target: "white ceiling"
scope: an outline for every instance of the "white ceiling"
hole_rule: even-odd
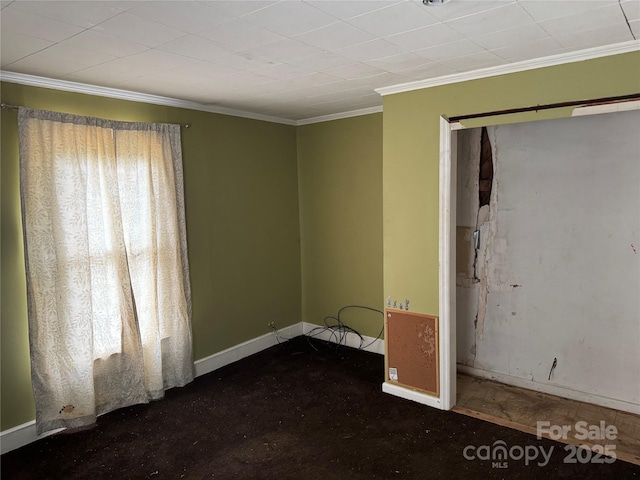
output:
[[[421,0],[327,0],[105,1],[53,1],[1,0],[0,22],[1,38],[1,70],[162,96],[294,121],[382,105],[381,96],[373,89],[587,49],[640,39],[640,0],[453,0],[441,6],[424,6]]]

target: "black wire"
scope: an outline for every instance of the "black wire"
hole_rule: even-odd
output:
[[[346,344],[349,332],[356,335],[360,338],[360,345],[356,348],[361,350],[367,348],[378,340],[382,336],[384,329],[384,312],[378,309],[366,306],[358,305],[347,305],[338,310],[337,316],[328,316],[323,319],[324,327],[316,327],[305,335],[310,345],[317,351],[319,350],[311,344],[310,339],[329,331],[329,341],[336,344],[336,351],[342,346]],[[358,331],[344,323],[341,318],[342,313],[349,309],[361,309],[376,312],[383,316],[383,320],[381,329],[377,336],[368,344],[364,345],[365,339]],[[328,323],[333,320],[335,323]],[[334,339],[336,341],[330,341]]]
[[[366,349],[367,348],[375,342],[380,339],[384,331],[384,322],[383,320],[383,324],[379,333],[371,342],[363,347],[362,348],[362,349]],[[383,314],[384,316],[384,313]]]
[[[316,337],[326,332],[329,332],[329,338],[328,342],[336,345],[336,352],[342,346],[346,346],[346,344],[349,333],[356,335],[360,340],[360,345],[356,348],[360,350],[367,348],[380,339],[384,331],[384,312],[378,309],[366,306],[356,305],[347,305],[338,310],[337,316],[326,316],[323,320],[324,327],[320,326],[314,328],[305,334],[308,343],[314,350],[319,351],[311,342],[311,339]],[[382,326],[380,331],[376,337],[368,344],[364,345],[365,339],[358,331],[344,323],[341,318],[342,313],[349,309],[359,309],[372,311],[381,314],[383,318]],[[281,340],[287,341],[291,339],[281,336],[273,322],[269,324],[275,335],[278,344],[282,344]],[[336,323],[328,323],[333,320]]]

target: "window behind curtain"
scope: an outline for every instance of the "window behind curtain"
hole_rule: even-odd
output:
[[[192,347],[190,324],[191,313],[184,210],[180,132],[177,125],[127,123],[21,108],[19,115],[21,176],[33,386],[36,402],[36,425],[39,432],[55,428],[85,425],[94,421],[97,414],[124,406],[160,398],[166,388],[183,385],[193,379]]]

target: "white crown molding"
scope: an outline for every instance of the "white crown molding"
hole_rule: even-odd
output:
[[[0,80],[6,82],[85,94],[138,102],[202,111],[257,120],[296,126],[296,121],[292,120],[249,112],[202,104],[195,102],[125,90],[49,78],[6,71],[0,71]]]
[[[0,80],[7,82],[84,94],[99,96],[131,101],[161,105],[233,116],[294,126],[298,126],[382,112],[382,106],[374,107],[299,120],[294,120],[226,108],[207,105],[195,102],[131,91],[43,77],[6,71],[0,71]]]
[[[375,89],[382,96],[455,83],[514,73],[541,68],[582,61],[603,57],[633,52],[640,50],[640,40],[633,40],[627,42],[592,48],[508,64],[454,74]]]
[[[214,113],[295,126],[299,126],[383,112],[382,106],[373,107],[298,120],[294,120],[203,104],[195,102],[137,92],[49,78],[6,71],[0,71],[0,80],[6,82],[125,100]],[[561,54],[504,65],[406,83],[375,89],[382,96],[489,77],[514,73],[546,67],[632,52],[640,50],[640,39],[626,42]]]
[[[375,106],[362,109],[355,110],[333,114],[326,115],[299,120],[296,122],[297,126],[299,126],[336,120],[382,112],[384,108],[381,106]]]

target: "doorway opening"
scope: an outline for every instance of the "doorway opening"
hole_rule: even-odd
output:
[[[601,420],[615,421],[622,425],[618,429],[624,429],[625,424],[636,425],[638,418],[634,409],[639,407],[633,390],[629,391],[627,396],[611,402],[606,393],[614,390],[604,384],[613,376],[595,375],[595,369],[587,366],[585,358],[581,358],[582,351],[580,346],[576,347],[568,353],[562,351],[563,345],[551,345],[546,350],[536,343],[533,336],[527,334],[526,328],[540,328],[544,321],[545,314],[537,317],[531,315],[532,307],[523,301],[523,291],[529,296],[536,296],[539,292],[532,291],[532,284],[537,285],[538,290],[544,291],[544,278],[551,279],[549,275],[543,276],[541,280],[534,282],[529,275],[530,265],[525,263],[526,276],[516,272],[509,272],[498,280],[501,290],[496,291],[496,274],[504,273],[496,270],[496,266],[510,266],[521,261],[533,247],[526,244],[516,247],[519,257],[514,258],[502,253],[500,249],[514,248],[513,239],[500,236],[505,230],[496,230],[500,223],[510,216],[517,215],[529,221],[535,213],[528,215],[514,212],[521,207],[518,203],[515,210],[509,210],[514,206],[504,204],[505,199],[522,197],[522,203],[528,203],[544,214],[540,217],[540,222],[564,218],[569,224],[549,222],[560,232],[573,230],[577,232],[587,223],[583,217],[588,217],[592,223],[601,224],[594,220],[602,211],[580,196],[588,190],[592,196],[594,186],[588,182],[596,177],[599,186],[603,180],[608,181],[606,173],[610,172],[611,168],[603,168],[603,158],[618,162],[618,157],[608,152],[598,155],[592,165],[582,162],[579,169],[570,162],[554,160],[559,169],[548,171],[548,175],[540,180],[544,188],[537,186],[529,193],[514,181],[515,176],[500,177],[501,164],[491,161],[491,190],[482,189],[479,182],[489,180],[488,175],[482,176],[482,137],[491,137],[491,128],[477,128],[478,145],[477,143],[478,159],[476,165],[477,173],[466,174],[467,179],[460,177],[466,175],[459,171],[457,160],[466,147],[459,145],[458,136],[468,134],[458,124],[441,123],[441,127],[445,128],[450,142],[447,148],[440,148],[444,153],[449,152],[452,160],[448,166],[441,160],[441,216],[440,235],[441,243],[449,243],[449,248],[441,246],[441,288],[441,315],[444,327],[449,326],[449,352],[441,352],[446,356],[451,355],[452,350],[457,352],[453,354],[452,368],[444,375],[448,375],[449,389],[452,394],[452,406],[456,405],[456,410],[470,410],[474,402],[483,404],[494,397],[509,397],[513,399],[521,399],[528,394],[535,399],[528,411],[538,411],[533,407],[543,404],[542,399],[545,394],[564,401],[564,406],[550,407],[539,414],[549,416],[555,408],[571,411],[575,414],[584,411],[602,416]],[[598,235],[597,231],[592,232],[587,229],[589,239],[601,247],[595,253],[587,254],[586,250],[576,256],[590,259],[615,250],[611,245],[605,249],[607,240]],[[594,389],[572,385],[567,383],[566,376],[577,378],[586,368],[590,369],[588,374],[598,379]],[[510,339],[522,339],[522,345],[517,345],[511,350],[500,340],[492,342],[486,339],[502,329],[505,334],[504,324],[512,324],[505,330]],[[466,224],[460,224],[457,217],[460,211],[460,204],[474,196],[474,205],[468,206],[469,214],[475,211],[475,217]],[[544,243],[544,236],[554,234],[546,231],[539,224],[521,236]],[[561,330],[570,330],[570,322],[565,326],[566,320],[570,315],[564,314],[552,319],[548,313],[547,320]],[[478,291],[464,294],[470,301],[466,305],[456,301],[460,295],[460,279],[467,282],[465,286]],[[474,178],[475,190],[466,195],[459,195],[459,185]],[[561,193],[559,199],[569,198],[569,204],[560,203],[546,186],[549,182],[558,182],[557,191]],[[591,138],[599,138],[603,131],[619,131],[601,128],[594,133],[578,130],[583,142]],[[614,185],[626,185],[634,178],[633,167],[621,178],[613,180]],[[539,172],[549,167],[534,161],[529,163],[520,161],[510,166],[520,168],[524,165],[532,166]],[[519,141],[516,146],[523,150],[545,150],[546,145],[537,144],[533,146]],[[489,277],[487,297],[484,301],[484,311],[480,310],[483,306],[481,285],[482,279]],[[558,335],[557,331],[548,331],[541,337],[543,342],[551,344]],[[569,260],[558,257],[556,264],[570,271],[573,264]],[[585,338],[575,338],[577,345],[596,345],[596,340]],[[488,378],[497,378],[500,382],[497,389],[486,388]],[[597,322],[607,315],[596,315],[597,320],[592,319],[589,330],[599,331]],[[633,184],[629,187],[637,194],[626,193],[619,198],[637,198],[638,185]],[[491,370],[492,362],[498,363],[503,360],[507,367],[501,371]],[[532,365],[531,359],[535,357],[535,366],[525,375],[521,374],[523,364]],[[626,310],[631,311],[640,312],[640,300],[634,304],[627,303]],[[621,235],[622,227],[614,225],[602,229]],[[581,281],[582,296],[573,298],[584,298],[584,291],[589,291],[588,281],[578,280],[579,285]],[[574,390],[574,395],[587,400],[585,404],[576,406],[578,398],[571,398],[570,390]],[[529,172],[518,172],[521,178],[525,178],[529,181],[536,177]],[[604,323],[608,327],[604,336],[602,331],[596,335],[602,337],[611,337],[611,324]],[[546,303],[553,303],[558,299],[550,298],[551,302],[537,300],[534,304],[535,309]],[[480,412],[477,403],[473,411],[480,415],[496,416],[495,414]],[[621,210],[610,203],[605,210],[609,212]],[[632,285],[639,279],[631,271],[629,279]],[[575,415],[562,421],[577,422],[580,417]],[[595,275],[602,280],[608,270],[604,269]],[[624,344],[624,336],[630,336],[627,328],[626,334],[622,333],[618,344]],[[563,293],[565,297],[576,292],[567,287]],[[551,246],[547,245],[542,254],[553,250],[553,241]],[[640,445],[635,453],[629,454],[640,459]],[[490,210],[484,216],[480,215],[480,211],[485,207]],[[465,318],[465,329],[461,328],[460,321],[461,316]],[[484,370],[484,378],[477,378],[478,370]],[[492,358],[487,351],[498,352],[498,357]],[[570,223],[579,219],[585,221],[574,226]],[[493,208],[496,202],[501,202],[502,211],[498,208]],[[503,263],[496,262],[496,244],[498,248],[498,257]],[[610,314],[615,307],[608,305],[606,312]],[[448,199],[443,196],[443,190],[449,189]],[[577,184],[576,176],[582,178],[584,184]],[[582,210],[570,210],[580,203]],[[636,350],[627,352],[627,355],[638,355]],[[640,156],[635,151],[631,155],[637,160]],[[638,125],[638,119],[631,121],[631,125]],[[487,252],[487,242],[494,250]],[[461,253],[461,243],[465,247],[466,253]],[[523,125],[523,130],[529,130],[530,125]],[[604,189],[608,191],[615,191],[617,187]],[[483,226],[486,221],[488,228],[483,232]],[[636,201],[633,208],[640,206],[640,202]],[[535,424],[521,428],[535,428]],[[499,144],[498,149],[501,153],[503,144]],[[577,282],[566,281],[567,286]],[[485,161],[485,174],[489,163]],[[475,397],[470,404],[464,402]],[[472,395],[468,395],[471,390],[477,391]],[[495,423],[508,421],[503,418]],[[503,325],[497,325],[496,317]],[[581,242],[575,241],[572,248]],[[585,394],[585,390],[596,394]],[[571,145],[577,145],[581,142],[576,141]],[[523,231],[519,225],[516,231]],[[521,388],[523,393],[515,393]],[[538,125],[544,122],[532,122]],[[623,216],[626,222],[629,216]],[[583,211],[586,204],[588,211]],[[560,367],[553,370],[556,364]],[[476,379],[467,375],[475,375]],[[442,270],[448,270],[447,275]],[[569,191],[566,195],[562,191]],[[602,393],[598,394],[599,387]],[[612,202],[618,200],[608,199]],[[600,403],[599,407],[593,406]],[[634,142],[622,142],[629,144]],[[634,232],[633,227],[630,234]]]

